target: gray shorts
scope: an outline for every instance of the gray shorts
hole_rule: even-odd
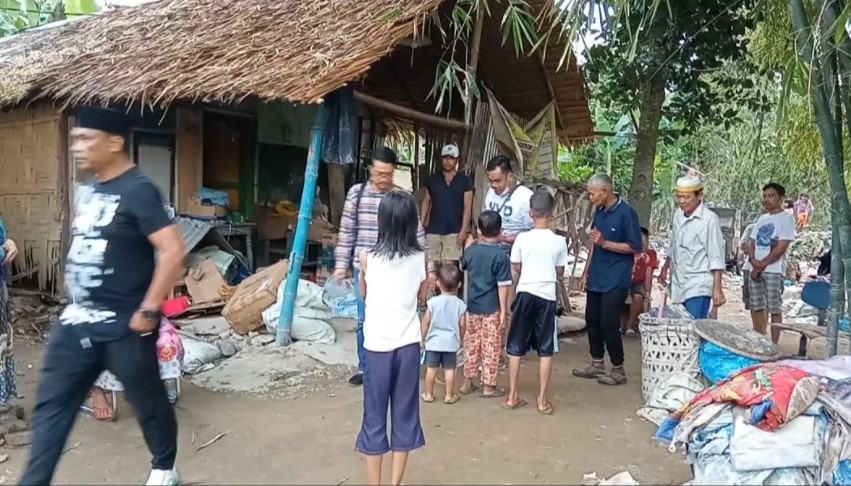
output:
[[[633,283],[630,288],[629,295],[639,295],[643,297],[647,296],[646,295],[646,290],[644,284],[640,283]]]
[[[749,310],[766,310],[771,314],[782,314],[782,296],[784,289],[784,275],[773,273],[763,273],[756,281],[748,276],[749,296]]]
[[[457,352],[448,352],[426,351],[425,354],[425,365],[429,368],[440,368],[454,370],[457,366]]]
[[[743,281],[742,292],[742,301],[746,310],[750,310],[750,270],[742,270]]]

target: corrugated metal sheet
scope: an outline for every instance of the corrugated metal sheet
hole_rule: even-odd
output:
[[[205,237],[213,227],[211,222],[191,218],[177,217],[177,221],[179,225],[182,237],[183,237],[187,250],[191,252]]]
[[[205,246],[217,246],[222,250],[235,256],[240,263],[247,269],[251,268],[243,255],[236,251],[221,234],[216,229],[214,224],[209,221],[194,218],[182,217],[178,216],[176,220],[178,224],[188,252],[192,252],[202,241],[206,241]]]

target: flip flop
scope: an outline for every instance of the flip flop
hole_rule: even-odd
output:
[[[502,387],[495,387],[494,391],[489,393],[485,393],[484,390],[480,391],[478,395],[481,398],[492,398],[501,397],[505,395],[506,390]]]
[[[459,389],[459,393],[463,395],[467,395],[471,394],[477,390],[478,388],[474,383],[470,388],[466,390],[462,387]]]
[[[460,399],[460,397],[456,395],[454,395],[450,398],[446,398],[445,396],[444,400],[443,400],[445,404],[450,405],[457,403]]]
[[[429,395],[425,393],[421,393],[421,398],[423,402],[428,403],[433,403],[435,400],[434,396]]]
[[[513,405],[509,405],[506,401],[502,403],[502,408],[506,410],[515,410],[524,406],[528,403],[525,399],[521,398],[519,398],[517,402]]]
[[[537,408],[538,412],[544,415],[552,415],[554,411],[554,406],[552,402],[548,402],[548,405],[543,408],[541,408],[540,404]]]

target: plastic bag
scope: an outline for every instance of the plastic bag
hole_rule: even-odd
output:
[[[698,354],[700,370],[707,378],[713,384],[726,379],[738,371],[758,363],[755,359],[745,357],[732,352],[706,340],[701,340]]]
[[[339,298],[343,298],[354,294],[354,288],[352,283],[348,280],[341,280],[334,278],[330,278],[326,280],[323,288],[330,298],[332,302]]]
[[[182,342],[185,352],[182,364],[184,371],[189,374],[193,374],[207,364],[215,361],[223,357],[222,353],[217,346],[206,342],[189,338],[183,334]]]
[[[838,486],[843,485],[841,486],[851,485],[851,460],[843,460],[839,462],[837,468],[833,471],[832,478],[832,484]]]

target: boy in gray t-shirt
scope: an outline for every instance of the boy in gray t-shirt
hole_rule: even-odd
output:
[[[457,366],[457,353],[461,346],[466,328],[466,305],[457,295],[461,279],[460,270],[452,264],[444,264],[439,269],[437,283],[441,293],[428,301],[427,308],[422,320],[422,333],[425,352],[424,360],[427,367],[424,386],[424,390],[421,395],[422,400],[427,403],[434,402],[434,387],[438,368],[444,368],[445,390],[444,404],[455,404],[459,398],[455,393],[455,374]]]

